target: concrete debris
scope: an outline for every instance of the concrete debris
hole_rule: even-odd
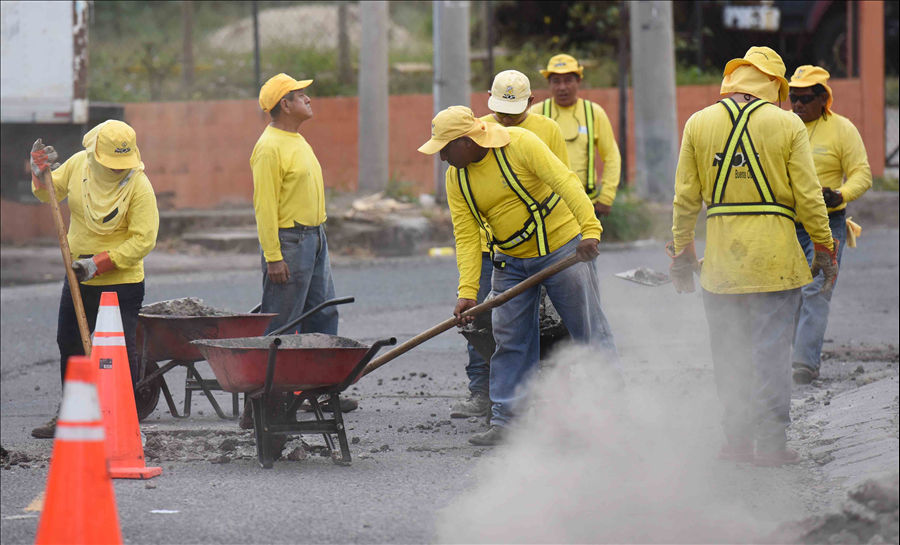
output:
[[[189,316],[193,317],[212,316],[230,316],[240,314],[229,310],[218,309],[203,304],[201,299],[194,297],[183,298],[163,301],[150,304],[142,307],[140,314],[171,316]]]
[[[191,430],[191,433],[146,431],[147,440],[144,450],[146,459],[153,462],[172,461],[210,461],[214,463],[226,463],[223,458],[228,458],[229,463],[232,459],[256,459],[255,441],[251,431],[239,432],[220,430]]]
[[[305,449],[301,447],[295,447],[287,456],[286,458],[291,461],[297,461],[297,462],[305,460],[307,458],[307,454]]]
[[[229,456],[222,454],[224,455],[213,456],[215,457],[210,458],[210,462],[214,464],[226,464],[231,462],[233,460]]]
[[[145,489],[156,489],[158,485],[152,482],[147,482],[145,485]]]
[[[898,543],[898,497],[900,474],[895,473],[891,476],[878,479],[871,479],[859,485],[849,493],[840,513],[836,513],[808,518],[801,521],[782,524],[775,531],[761,541],[781,543],[839,543],[843,544],[888,543]]]
[[[277,337],[282,341],[280,349],[303,348],[368,348],[368,346],[348,338],[316,333],[309,334],[285,335]],[[261,337],[249,337],[236,339],[221,339],[209,342],[219,347],[243,349],[268,349],[273,338]]]
[[[384,192],[381,192],[361,198],[357,199],[353,202],[351,209],[344,215],[344,219],[350,219],[375,220],[380,219],[384,215],[403,210],[410,210],[416,207],[414,204],[400,202],[390,197],[386,197]]]

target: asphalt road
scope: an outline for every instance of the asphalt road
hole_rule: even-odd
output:
[[[496,468],[517,468],[517,461],[555,441],[552,428],[534,436],[522,435],[513,447],[486,449],[469,446],[467,436],[484,428],[483,421],[449,420],[449,404],[466,395],[464,342],[456,332],[447,332],[360,381],[353,394],[361,399],[361,408],[346,417],[355,461],[351,467],[339,467],[316,455],[301,462],[279,461],[272,470],[262,470],[252,458],[214,465],[206,459],[217,452],[186,452],[161,462],[163,475],[147,482],[115,481],[120,521],[125,541],[133,543],[206,543],[503,541],[506,534],[521,538],[522,521],[504,510],[521,485]],[[587,465],[573,464],[566,449],[519,473],[560,472],[575,467],[604,487],[576,487],[579,475],[554,480],[553,494],[535,494],[529,524],[548,529],[563,518],[573,533],[532,534],[536,540],[645,541],[734,541],[771,530],[779,523],[821,512],[831,501],[814,463],[773,470],[757,470],[717,462],[720,410],[715,397],[705,318],[699,294],[679,297],[670,286],[651,288],[618,280],[611,274],[640,266],[664,270],[669,263],[661,247],[602,254],[598,261],[604,306],[614,330],[632,391],[640,393],[624,405],[633,414],[612,420],[566,418],[555,426],[572,435],[600,423],[600,443],[592,443]],[[29,453],[34,462],[0,472],[0,527],[4,543],[33,542],[37,521],[26,508],[43,490],[52,442],[30,439],[29,430],[47,420],[55,410],[60,392],[55,334],[60,283],[0,289],[2,305],[2,346],[0,350],[0,433],[4,449]],[[334,268],[338,295],[356,295],[357,303],[341,308],[340,334],[364,342],[395,335],[401,342],[448,317],[455,303],[456,269],[452,259],[415,259],[370,261]],[[898,230],[867,231],[858,249],[845,251],[826,346],[898,345]],[[188,273],[147,278],[146,302],[196,295],[215,307],[244,310],[257,304],[261,291],[258,271]],[[194,395],[194,416],[186,422],[170,418],[163,401],[143,425],[144,432],[176,441],[187,430],[198,436],[250,438],[231,421],[218,420],[203,396]],[[501,492],[502,505],[473,503],[472,491],[483,492],[486,482]],[[184,372],[177,369],[166,375],[180,407]],[[684,480],[704,483],[682,498]],[[725,503],[742,513],[738,522],[732,510],[711,509]],[[629,489],[618,476],[643,486]],[[220,403],[230,408],[228,395],[219,394]],[[558,494],[582,501],[559,502]],[[564,518],[553,506],[567,505]],[[322,443],[319,437],[305,438],[311,444]],[[629,434],[639,435],[641,441],[629,442]],[[630,443],[627,454],[616,447]],[[203,363],[200,373],[212,375]],[[178,511],[160,515],[152,510]]]

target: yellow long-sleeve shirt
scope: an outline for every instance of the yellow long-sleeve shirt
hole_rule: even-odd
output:
[[[554,121],[538,113],[530,112],[526,119],[516,127],[530,131],[540,138],[560,160],[567,166],[569,165],[569,160],[567,147],[559,128],[558,124]],[[486,234],[483,230],[481,234],[483,252],[488,252],[489,250],[487,243]],[[493,114],[489,114],[480,118],[482,120],[493,123],[498,123]]]
[[[550,150],[536,135],[525,129],[513,127],[508,129],[512,141],[504,148],[510,167],[522,185],[537,202],[542,202],[554,192],[563,199],[545,219],[549,250],[554,251],[578,235],[599,240],[602,227],[594,215],[593,208],[578,179]],[[523,203],[507,185],[491,149],[483,159],[467,167],[474,199],[483,218],[497,239],[506,241],[532,217]],[[470,210],[459,186],[457,168],[449,167],[446,177],[447,195],[456,238],[457,261],[460,274],[459,297],[473,300],[477,297],[481,267],[480,226]],[[536,237],[532,236],[529,240],[502,253],[519,258],[530,258],[539,256]]]
[[[615,199],[620,179],[621,167],[621,156],[610,121],[604,109],[597,104],[592,102],[595,148],[603,164],[602,178],[597,178],[597,184],[602,184],[599,194],[592,201],[611,206]],[[579,178],[585,188],[587,187],[588,173],[588,138],[583,99],[579,98],[572,107],[559,107],[551,97],[550,117],[560,125],[569,124],[578,129],[575,135],[564,135],[568,151],[570,168]],[[532,113],[540,114],[543,110],[543,102],[532,105]]]
[[[846,203],[856,200],[872,187],[872,176],[863,141],[858,131],[849,119],[837,114],[832,113],[825,118],[821,117],[814,122],[805,124],[809,135],[809,140],[819,182],[822,188],[840,189],[844,202],[837,207],[827,209],[831,212],[846,208]]]
[[[90,230],[85,221],[81,187],[87,152],[82,151],[75,154],[51,174],[59,202],[67,198],[70,212],[70,223],[67,238],[73,260],[82,259],[107,252],[115,268],[82,283],[86,285],[100,286],[141,282],[144,278],[143,258],[155,247],[159,224],[159,215],[155,195],[149,180],[142,171],[128,183],[136,184],[125,217],[118,229],[104,236]],[[32,189],[35,196],[43,202],[49,202],[49,192],[44,188],[36,187],[33,182]]]
[[[318,226],[326,221],[323,177],[321,167],[311,147],[302,135],[280,130],[270,125],[265,130],[255,145],[250,161],[253,176],[254,190],[253,200],[259,239],[267,262],[277,262],[283,259],[277,229],[294,227],[295,223],[306,226]]]
[[[812,281],[808,264],[796,236],[794,222],[787,217],[776,215],[716,216],[707,218],[707,243],[701,277],[701,286],[709,292],[725,294],[782,291],[802,286]],[[776,202],[793,208],[814,242],[833,247],[824,201],[817,179],[805,127],[799,117],[771,105],[763,105],[751,115],[747,127]],[[715,155],[722,154],[733,125],[726,108],[720,104],[714,104],[694,114],[685,126],[676,176],[673,223],[675,249],[678,253],[693,240],[697,216],[703,204],[710,205],[718,166]],[[747,165],[731,169],[722,201],[726,203],[758,203],[761,199]]]

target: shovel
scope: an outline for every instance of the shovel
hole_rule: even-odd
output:
[[[647,286],[656,287],[673,282],[670,275],[649,268],[639,267],[638,268],[614,274],[614,276],[626,280]],[[697,261],[702,265],[703,257]]]
[[[496,296],[462,313],[461,317],[473,317],[499,306],[550,277],[572,266],[581,260],[574,254],[567,258],[547,268]],[[363,376],[370,373],[396,358],[428,340],[452,328],[457,325],[457,318],[453,317],[446,320],[409,340],[370,362],[363,372]]]

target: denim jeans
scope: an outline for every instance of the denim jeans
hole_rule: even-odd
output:
[[[703,290],[703,300],[709,327],[714,370],[718,394],[724,407],[723,428],[729,443],[735,443],[756,438],[758,449],[764,451],[778,451],[786,446],[786,429],[790,426],[791,378],[791,328],[795,312],[800,299],[800,287],[792,290],[761,293],[735,294],[716,294]]]
[[[528,290],[492,311],[493,334],[497,346],[490,363],[490,396],[493,402],[491,425],[509,427],[517,415],[527,409],[528,394],[525,387],[538,371],[540,343],[539,326],[540,284]],[[594,379],[611,378],[616,388],[621,384],[621,364],[611,329],[601,308],[598,276],[591,262],[580,262],[542,282],[549,297],[575,342],[596,348],[597,362],[586,362],[585,371]],[[504,265],[494,267],[492,281],[493,291],[500,293],[574,253],[581,239],[580,235],[547,256],[523,259],[500,254],[494,257]]]
[[[261,312],[278,314],[267,327],[266,333],[276,330],[316,306],[335,297],[335,293],[324,227],[322,225],[315,227],[299,227],[279,229],[279,237],[283,258],[289,269],[290,278],[286,284],[275,284],[268,279],[266,258],[262,255],[263,292]],[[305,319],[296,328],[284,333],[318,333],[337,335],[339,318],[337,307],[328,307]]]
[[[467,343],[467,349],[469,357],[469,362],[466,368],[466,372],[469,379],[469,389],[471,394],[478,393],[489,394],[490,382],[490,366],[471,344]],[[479,291],[477,295],[477,303],[482,303],[491,291],[491,285],[493,266],[489,253],[484,253],[482,259],[482,264]]]
[[[78,284],[89,328],[92,334],[95,327],[102,292],[113,292],[117,293],[132,380],[135,384],[138,376],[138,353],[135,345],[136,327],[145,292],[144,282],[99,286]],[[84,355],[84,351],[68,281],[64,281],[61,295],[58,318],[57,342],[60,354],[60,365],[61,377],[64,384],[67,360],[72,356]]]
[[[824,282],[824,274],[820,274],[811,283],[801,288],[802,298],[795,319],[795,331],[793,349],[793,367],[803,365],[818,370],[821,364],[821,352],[829,317],[830,303],[833,293],[823,294],[818,293]],[[833,238],[840,242],[836,259],[840,264],[846,240],[846,227],[845,210],[829,214],[829,223]],[[814,255],[814,245],[804,227],[798,223],[796,229],[798,240],[806,255],[808,261],[811,265]]]

